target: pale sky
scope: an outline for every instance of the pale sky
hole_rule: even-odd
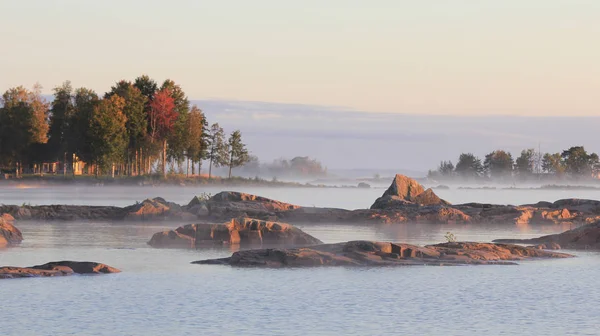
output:
[[[103,94],[116,80],[133,78],[145,73],[159,81],[171,78],[181,85],[191,99],[223,99],[342,106],[363,111],[404,113],[481,115],[494,114],[530,115],[600,115],[600,1],[596,0],[369,0],[356,1],[350,0],[173,0],[169,1],[131,0],[84,1],[80,0],[0,0],[0,91],[19,84],[29,87],[40,81],[46,91],[68,79],[77,87],[86,86]]]

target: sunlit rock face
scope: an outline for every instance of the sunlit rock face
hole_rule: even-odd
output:
[[[290,224],[242,217],[233,219],[223,224],[189,224],[179,228],[154,234],[148,244],[154,247],[167,248],[198,248],[220,246],[236,246],[242,248],[281,247],[308,246],[322,243],[322,242]]]

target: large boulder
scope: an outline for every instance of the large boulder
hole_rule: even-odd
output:
[[[569,249],[600,249],[600,221],[594,222],[596,223],[589,224],[558,234],[548,235],[537,238],[529,239],[500,239],[494,241],[496,242],[526,244],[537,244],[540,246],[552,246],[554,249],[558,247]]]
[[[189,213],[184,211],[182,207],[175,203],[169,202],[159,197],[148,199],[134,205],[124,208],[125,216],[123,217],[127,220],[163,219],[167,218],[189,220],[197,219],[196,217]]]
[[[0,279],[31,277],[43,277],[64,276],[76,274],[98,274],[119,273],[120,270],[101,263],[91,262],[61,261],[56,262],[52,262],[41,265],[30,267],[0,267]]]
[[[256,218],[264,220],[268,220],[276,218],[277,213],[301,208],[299,206],[266,198],[250,194],[226,191],[217,194],[210,198],[206,204],[209,211],[209,217],[217,219],[227,219],[239,217],[247,217]]]
[[[0,218],[0,248],[4,247],[13,246],[22,242],[23,238],[22,234],[19,229],[18,229],[13,225],[14,219],[12,215],[8,214],[3,214]]]
[[[515,245],[505,244],[479,243],[460,242],[439,244],[422,247],[408,244],[383,242],[359,241],[351,241],[346,243],[328,244],[292,249],[264,249],[239,251],[227,258],[204,260],[192,262],[196,264],[225,264],[235,266],[277,267],[328,266],[396,266],[419,265],[457,265],[470,264],[474,265],[491,264],[515,264],[514,261],[532,258],[563,258],[572,257],[571,255]]]
[[[439,198],[431,188],[425,190],[425,188],[415,180],[406,176],[399,174],[397,174],[389,188],[384,192],[382,196],[377,199],[371,207],[371,209],[397,209],[412,205],[422,206],[437,205],[449,205],[449,203]]]
[[[242,248],[257,248],[269,246],[287,247],[298,246],[306,246],[323,243],[322,242],[290,224],[260,220],[249,218],[235,218],[224,224],[190,224],[173,230],[155,233],[148,244],[154,247],[167,248],[199,248],[220,245],[236,246]]]

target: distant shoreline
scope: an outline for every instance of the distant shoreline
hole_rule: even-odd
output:
[[[159,175],[127,176],[117,177],[113,178],[104,176],[94,177],[96,176],[50,175],[25,175],[17,179],[0,179],[0,186],[12,186],[29,185],[33,184],[46,186],[75,185],[98,186],[136,186],[143,187],[166,186],[247,186],[270,187],[276,188],[281,187],[306,188],[362,188],[357,185],[330,185],[271,180],[259,178],[247,178],[239,177],[225,178],[219,177],[195,176],[191,177],[178,175],[170,175],[166,179]]]

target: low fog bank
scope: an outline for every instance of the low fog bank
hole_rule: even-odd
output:
[[[389,113],[375,113],[332,107],[256,102],[213,100],[193,101],[202,107],[209,119],[216,120],[227,130],[242,129],[246,141],[254,154],[267,161],[273,160],[286,155],[305,155],[319,159],[330,170],[342,170],[359,168],[368,170],[368,177],[384,169],[407,170],[415,172],[411,176],[425,176],[428,170],[438,165],[441,160],[452,160],[466,151],[482,157],[492,148],[502,148],[518,154],[523,148],[540,148],[544,152],[552,153],[576,145],[585,145],[588,151],[600,152],[600,145],[597,141],[597,130],[600,126],[600,117],[538,117],[498,116],[447,116],[415,115],[405,110],[403,114]]]

